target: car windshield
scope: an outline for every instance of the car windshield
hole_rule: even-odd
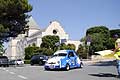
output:
[[[21,59],[17,59],[17,61],[23,61]]]
[[[44,58],[46,56],[42,55],[34,55],[34,57],[33,55],[31,59],[34,59],[42,57]]]
[[[55,54],[51,57],[62,56],[66,56],[68,54],[64,53],[57,53],[59,54]]]

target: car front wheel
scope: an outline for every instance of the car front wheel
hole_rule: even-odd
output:
[[[68,71],[70,70],[70,68],[69,64],[66,64],[66,66],[65,70]]]

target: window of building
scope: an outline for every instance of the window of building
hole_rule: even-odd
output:
[[[57,34],[57,30],[54,29],[53,32],[53,34]]]

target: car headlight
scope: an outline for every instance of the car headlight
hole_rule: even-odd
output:
[[[60,61],[57,61],[58,64],[60,64]]]

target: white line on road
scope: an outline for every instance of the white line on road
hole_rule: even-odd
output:
[[[11,74],[16,74],[13,72],[8,72]]]
[[[15,73],[16,72],[11,72],[5,68],[1,68],[0,66],[0,69],[5,70],[3,71],[9,72],[9,73],[14,75]],[[25,80],[29,79],[27,77],[20,75],[17,76],[20,78]]]
[[[7,72],[10,70],[5,70]]]
[[[6,68],[1,68],[4,70],[6,70]]]
[[[28,78],[21,75],[18,75],[18,77],[23,79],[27,80]]]

